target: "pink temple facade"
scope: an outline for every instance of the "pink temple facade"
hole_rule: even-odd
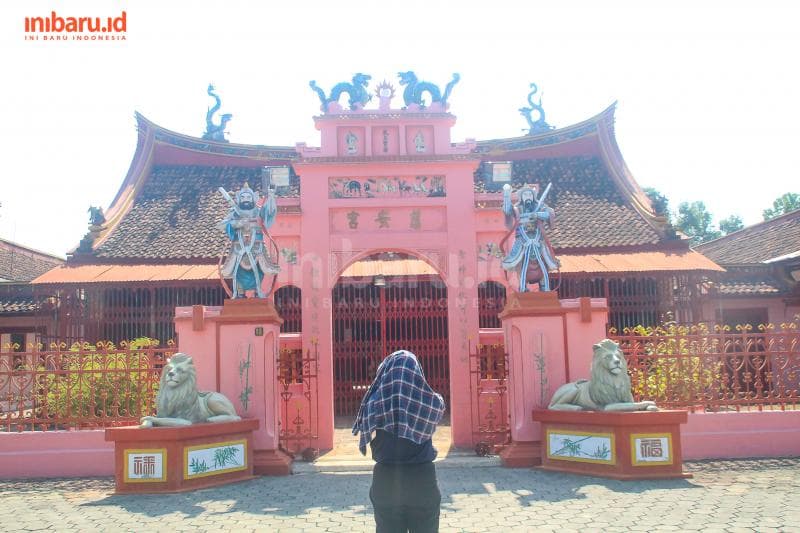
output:
[[[507,418],[507,399],[501,395],[487,406],[480,394],[497,390],[508,370],[502,360],[476,363],[478,351],[494,346],[502,355],[504,339],[498,314],[514,281],[499,266],[511,243],[501,210],[500,177],[491,175],[492,162],[512,163],[513,171],[504,178],[515,190],[526,184],[542,189],[552,181],[550,202],[559,218],[551,236],[562,266],[558,276],[558,296],[569,303],[553,320],[560,323],[582,309],[579,299],[608,303],[591,327],[595,337],[609,324],[620,327],[657,322],[665,312],[676,312],[686,321],[701,319],[704,281],[722,269],[674,236],[630,175],[613,137],[613,107],[579,124],[534,135],[484,141],[450,139],[456,119],[442,103],[394,109],[385,93],[376,109],[343,110],[335,101],[313,121],[320,134],[320,146],[275,147],[226,143],[173,133],[137,115],[140,137],[131,167],[101,226],[94,226],[65,266],[52,270],[35,281],[37,289],[73,306],[74,313],[62,313],[48,334],[51,338],[128,339],[146,335],[164,340],[176,337],[182,350],[181,328],[193,327],[193,315],[212,324],[225,297],[218,280],[218,260],[228,238],[215,227],[228,208],[216,188],[237,189],[246,181],[263,191],[262,167],[289,168],[289,180],[278,184],[278,217],[271,229],[281,266],[272,297],[283,319],[277,348],[282,432],[296,426],[309,447],[331,449],[336,419],[352,417],[382,358],[401,347],[417,353],[430,383],[446,397],[455,446],[473,446],[479,439],[476,428],[493,417]],[[202,342],[195,350],[208,352],[207,368],[237,364],[239,356]],[[562,350],[581,341],[564,338]]]

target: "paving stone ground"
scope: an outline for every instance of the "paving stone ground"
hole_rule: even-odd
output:
[[[690,462],[685,468],[694,474],[694,479],[626,482],[524,469],[507,469],[495,467],[443,468],[438,471],[442,498],[441,532],[521,531],[598,532],[657,531],[800,532],[800,458]],[[282,478],[262,478],[218,488],[174,495],[114,496],[112,478],[58,480],[0,481],[0,531],[226,531],[343,532],[375,530],[367,493],[371,476],[369,472],[299,474]]]

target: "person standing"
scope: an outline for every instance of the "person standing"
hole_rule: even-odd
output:
[[[353,428],[353,435],[360,434],[359,449],[364,456],[368,443],[375,462],[370,497],[373,507],[377,533],[432,533],[438,531],[441,499],[433,461],[438,453],[432,443],[432,436],[444,413],[445,405],[443,398],[430,387],[415,354],[405,350],[399,350],[386,357],[378,368],[375,379],[362,400]]]

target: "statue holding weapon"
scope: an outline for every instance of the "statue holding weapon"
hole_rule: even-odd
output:
[[[231,242],[227,252],[220,259],[220,276],[224,279],[230,278],[232,282],[232,291],[225,285],[226,290],[231,298],[245,297],[249,291],[254,291],[257,298],[266,298],[270,291],[264,291],[263,279],[268,276],[274,276],[281,271],[277,263],[277,248],[268,231],[274,222],[278,210],[273,187],[267,187],[267,196],[259,206],[260,195],[246,184],[235,195],[235,200],[222,186],[218,189],[230,205],[231,209],[225,219],[218,223],[218,228],[225,231]],[[275,248],[274,254],[270,254],[269,245]]]
[[[503,259],[501,265],[506,271],[517,271],[519,278],[518,292],[529,292],[528,284],[538,282],[540,291],[552,291],[549,272],[558,269],[560,265],[545,233],[545,226],[554,223],[554,211],[544,203],[552,184],[548,184],[540,198],[534,188],[526,186],[518,191],[518,204],[512,205],[511,197],[511,186],[507,184],[503,186],[503,208],[506,226],[509,232],[500,244],[502,250],[504,243],[513,232],[515,238],[512,248]]]

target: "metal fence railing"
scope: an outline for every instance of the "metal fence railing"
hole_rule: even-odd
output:
[[[0,354],[0,431],[37,431],[98,428],[138,423],[139,417],[154,413],[161,370],[166,359],[178,350],[171,344],[162,348],[149,339],[139,339],[128,343],[76,343],[71,346],[54,344],[46,347],[39,345],[26,346],[24,351],[17,345],[5,346]]]
[[[634,396],[638,400],[655,400],[660,407],[712,411],[735,411],[800,409],[800,325],[797,321],[778,325],[720,327],[667,325],[653,328],[626,328],[620,335],[612,330],[610,338],[618,342],[626,357]]]

